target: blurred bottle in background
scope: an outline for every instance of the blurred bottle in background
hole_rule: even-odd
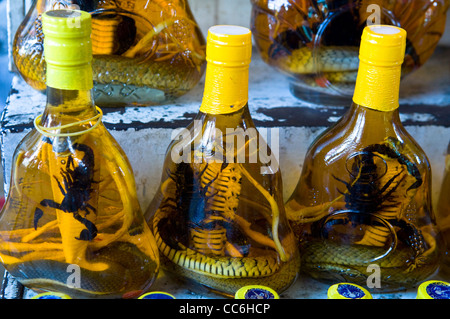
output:
[[[0,19],[0,65],[2,66],[0,69],[0,111],[3,111],[5,105],[6,99],[10,89],[10,85],[13,75],[9,70],[7,66],[8,64],[8,52],[7,29],[7,23],[6,14],[7,0],[0,0],[0,16],[5,19]]]

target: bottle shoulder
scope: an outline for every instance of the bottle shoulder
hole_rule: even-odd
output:
[[[336,125],[327,129],[316,138],[308,149],[306,157],[306,161],[323,161],[325,165],[330,165],[335,162],[340,160],[344,160],[356,153],[376,153],[382,156],[393,158],[402,158],[406,161],[424,169],[429,169],[430,165],[428,158],[423,149],[402,125],[396,125],[392,127],[384,129],[379,128],[376,132],[370,132],[369,130],[355,127],[351,129],[337,122]]]

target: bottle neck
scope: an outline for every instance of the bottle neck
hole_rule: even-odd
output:
[[[353,142],[357,144],[362,143],[367,144],[378,143],[389,137],[396,136],[405,131],[400,120],[399,112],[398,108],[390,111],[381,111],[353,103],[349,110],[338,124],[343,132],[352,137]]]
[[[380,66],[371,64],[367,62],[361,61],[360,64],[353,98],[353,102],[361,106],[383,112],[391,112],[399,107],[399,95],[401,72],[401,65],[389,66]]]
[[[248,104],[245,104],[244,106],[232,113],[218,114],[199,112],[194,119],[198,123],[202,123],[203,131],[207,129],[207,125],[209,128],[213,127],[220,130],[224,133],[228,130],[233,130],[239,128],[245,130],[251,127],[255,127],[251,116],[248,108]]]
[[[75,131],[81,131],[86,129],[86,125],[91,126],[92,124],[88,120],[93,118],[99,114],[96,109],[92,90],[67,90],[51,87],[47,87],[47,103],[41,119],[41,126],[46,127],[56,127],[78,122],[87,121],[85,125],[80,124],[79,126],[71,127],[66,130],[61,130],[61,133],[71,133]]]
[[[93,76],[91,63],[84,63],[80,65],[68,66],[64,66],[52,64],[47,64],[47,103],[41,121],[41,125],[45,127],[59,126],[74,122],[82,121],[93,117],[97,113],[93,96]]]
[[[374,126],[383,124],[383,127],[391,126],[392,123],[400,123],[399,111],[398,108],[394,109],[390,111],[382,111],[371,108],[353,103],[351,107],[350,112],[348,112],[350,118],[352,118],[358,121],[364,121],[366,125],[370,125]],[[366,120],[362,120],[363,117]]]
[[[200,111],[204,113],[213,114],[227,114],[234,113],[241,109],[247,104],[248,100],[249,64],[247,64],[236,66],[225,66],[212,62],[208,62],[205,79],[205,85],[204,94]]]

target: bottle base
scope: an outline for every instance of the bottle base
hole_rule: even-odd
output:
[[[352,101],[352,96],[350,95],[337,93],[328,88],[308,88],[299,84],[294,82],[290,82],[290,91],[292,95],[300,100],[310,103],[316,104],[322,106],[341,106],[346,107],[351,105]]]

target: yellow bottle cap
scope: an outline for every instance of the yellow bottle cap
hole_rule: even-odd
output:
[[[450,299],[450,284],[444,281],[432,280],[433,281],[428,281],[421,284],[418,288],[417,299]]]
[[[91,31],[91,15],[87,12],[76,10],[53,10],[45,12],[42,16],[42,27],[44,35],[44,51],[47,68],[47,86],[55,88],[71,90],[90,90],[93,86],[91,60],[92,62],[92,46],[90,37]]]
[[[280,299],[279,296],[276,291],[268,287],[259,285],[248,285],[250,286],[245,286],[241,288],[237,291],[235,295],[235,299]]]
[[[358,285],[350,283],[339,283],[331,286],[328,290],[328,299],[372,299],[371,294],[364,288]]]
[[[401,65],[404,60],[406,45],[406,31],[403,29],[398,27],[386,25],[374,25],[365,27],[361,38],[360,55],[359,57],[362,62],[379,66],[390,66]]]
[[[137,299],[176,299],[174,296],[166,292],[154,291],[155,292],[150,292],[142,295]]]
[[[91,17],[89,13],[83,11],[71,10],[54,10],[45,12],[42,17],[42,27],[45,38],[44,42],[45,58],[47,63],[68,66],[89,63],[92,59],[92,47],[90,43],[91,25]]]
[[[31,298],[34,299],[72,299],[71,297],[65,294],[61,293],[49,292],[45,292],[47,293],[41,293]]]
[[[223,66],[236,67],[248,65],[250,64],[252,51],[252,40],[251,31],[247,28],[239,26],[227,25],[218,25],[212,27],[208,30],[206,58],[208,63],[217,64]]]

